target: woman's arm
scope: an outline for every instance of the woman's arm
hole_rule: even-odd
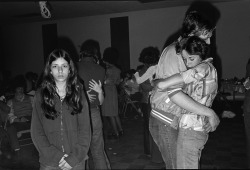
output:
[[[77,134],[78,138],[77,144],[73,146],[73,150],[72,151],[68,156],[64,158],[67,163],[72,167],[73,167],[78,163],[82,161],[87,159],[87,155],[89,150],[91,138],[91,130],[89,113],[89,109],[87,101],[85,96],[84,93],[82,93],[83,97],[83,108],[81,113],[77,114],[78,118],[77,117],[78,126],[78,130]]]
[[[41,119],[42,115],[41,102],[39,102],[37,94],[34,99],[34,106],[32,114],[31,129],[31,137],[34,144],[36,148],[40,154],[45,156],[50,160],[56,163],[58,163],[63,156],[65,154],[54,146],[49,143],[51,142],[49,142],[43,127],[42,121]]]
[[[137,84],[140,84],[144,82],[150,78],[154,75],[156,71],[156,66],[158,65],[153,66],[149,67],[145,73],[140,77],[138,72],[137,71],[134,75],[135,81],[136,79]]]
[[[184,83],[184,81],[181,75],[182,74],[175,74],[167,78],[158,80],[157,85],[156,83],[156,87],[162,90],[170,87],[175,85]]]
[[[175,85],[180,85],[184,83],[186,84],[190,84],[190,83],[199,81],[200,80],[205,77],[207,68],[209,66],[206,64],[199,64],[201,65],[197,65],[197,66],[183,72],[175,74],[165,79],[159,80],[157,81],[156,86],[160,89],[165,89]]]
[[[179,106],[184,109],[190,112],[192,112],[199,115],[203,115],[208,117],[209,118],[209,122],[212,128],[212,131],[216,130],[216,129],[220,122],[219,118],[213,110],[195,101],[190,97],[181,91],[180,91],[174,95],[170,97],[171,101],[172,101]]]

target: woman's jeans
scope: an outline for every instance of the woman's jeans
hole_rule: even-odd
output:
[[[177,169],[199,169],[199,162],[201,155],[202,150],[208,139],[208,135],[206,132],[200,131],[194,131],[193,129],[189,128],[187,129],[179,128],[177,144]]]
[[[40,166],[40,170],[61,170],[61,169],[58,165],[57,167],[49,166],[45,165],[41,163]],[[85,160],[83,161],[75,166],[76,167],[74,167],[70,170],[84,170],[85,168]]]
[[[102,121],[100,113],[100,110],[97,108],[91,108],[91,118],[93,130],[91,141],[90,150],[93,162],[94,169],[111,169],[109,161],[104,149],[104,142],[102,125]]]
[[[149,123],[149,129],[153,139],[159,148],[161,154],[166,166],[166,169],[176,169],[176,155],[177,139],[178,131],[168,125],[166,125],[162,123],[154,117],[150,116]]]

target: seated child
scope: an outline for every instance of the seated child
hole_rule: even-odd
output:
[[[17,151],[21,149],[20,148],[18,140],[18,132],[24,130],[29,130],[30,128],[30,124],[33,106],[32,108],[33,99],[34,98],[30,96],[25,94],[25,81],[23,77],[21,76],[16,76],[14,84],[15,94],[13,98],[7,101],[7,105],[10,107],[10,111],[8,115],[9,117],[9,123],[7,127],[7,132],[10,138],[11,144],[13,151]]]

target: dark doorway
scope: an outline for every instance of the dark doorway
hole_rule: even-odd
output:
[[[47,58],[47,57],[51,51],[57,47],[57,24],[45,24],[47,25],[43,25],[42,28],[43,44],[44,60],[45,63]]]
[[[129,38],[129,27],[128,18],[127,16],[125,17],[110,18],[111,39],[111,46],[115,48],[119,51],[119,56],[118,63],[117,63],[121,70],[121,71],[125,71],[130,69],[130,57]]]

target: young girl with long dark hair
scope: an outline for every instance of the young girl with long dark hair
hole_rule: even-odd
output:
[[[48,57],[44,70],[41,84],[35,95],[31,126],[31,134],[33,142],[39,153],[40,170],[71,170],[80,170],[85,169],[85,163],[90,145],[91,135],[89,112],[87,101],[82,87],[78,80],[76,68],[69,54],[64,49],[57,49],[52,51]]]

